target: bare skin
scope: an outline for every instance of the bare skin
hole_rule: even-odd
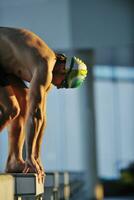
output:
[[[16,97],[19,104],[20,110],[18,117],[17,117],[9,123],[8,128],[9,148],[9,152],[6,167],[6,172],[22,172],[25,166],[25,163],[22,156],[23,146],[25,137],[25,133],[24,126],[26,119],[27,101],[28,87],[27,89],[23,82],[19,79],[15,80],[17,79],[14,77],[10,79],[10,83],[14,93]]]
[[[20,80],[24,80],[30,82],[30,88],[26,90],[22,83],[16,80],[11,81],[10,85],[3,87],[0,86],[0,132],[7,124],[9,128],[9,153],[7,161],[6,170],[8,172],[22,172],[26,173],[31,172],[37,173],[39,176],[44,174],[44,170],[41,163],[40,155],[40,151],[44,130],[46,126],[46,107],[47,95],[52,85],[52,84],[59,85],[64,78],[65,74],[57,71],[60,70],[60,66],[55,66],[56,60],[56,56],[54,52],[47,46],[43,40],[33,33],[23,29],[0,28],[0,64],[6,73],[17,76]],[[22,155],[23,143],[24,145],[24,139],[26,139],[26,161],[24,162]],[[63,66],[61,66],[62,71]]]

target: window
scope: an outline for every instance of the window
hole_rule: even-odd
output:
[[[97,142],[98,171],[100,177],[115,178],[119,177],[119,170],[121,167],[125,167],[134,160],[134,150],[133,146],[134,136],[134,125],[133,121],[134,117],[134,110],[133,106],[134,98],[134,68],[130,67],[110,66],[100,66],[98,65],[94,67],[94,79],[95,101],[96,120]]]

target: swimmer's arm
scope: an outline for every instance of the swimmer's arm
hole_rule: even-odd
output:
[[[35,147],[37,138],[39,133],[42,126],[44,114],[44,109],[41,109],[44,107],[43,104],[46,104],[46,100],[47,90],[49,87],[51,83],[52,79],[52,72],[48,72],[48,68],[46,67],[36,71],[32,80],[30,89],[29,94],[29,100],[28,98],[29,104],[29,108],[27,116],[26,132],[26,145],[27,159],[31,159],[32,156],[34,156]]]

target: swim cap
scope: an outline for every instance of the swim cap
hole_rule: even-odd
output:
[[[73,58],[72,56],[71,61],[69,68],[68,67],[66,63],[66,75],[64,80],[62,81],[61,86],[63,88],[76,88],[80,86],[84,81],[87,75],[87,67],[83,61],[78,58],[74,57]]]

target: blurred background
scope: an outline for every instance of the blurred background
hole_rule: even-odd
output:
[[[124,196],[132,195],[134,190],[134,174],[129,172],[134,170],[134,109],[133,105],[134,99],[134,2],[133,0],[71,0],[25,0],[21,1],[17,0],[0,0],[0,26],[18,27],[29,29],[39,35],[54,51],[77,56],[84,60],[88,67],[88,77],[81,88],[73,90],[58,90],[55,88],[51,91],[48,97],[47,108],[47,126],[42,147],[42,158],[43,164],[47,172],[71,172],[81,175],[80,178],[84,184],[84,193],[80,194],[74,199],[91,199],[98,195],[103,196]],[[7,132],[6,128],[0,136],[0,171],[3,172],[4,170],[8,149]],[[103,199],[102,196],[97,198]]]

